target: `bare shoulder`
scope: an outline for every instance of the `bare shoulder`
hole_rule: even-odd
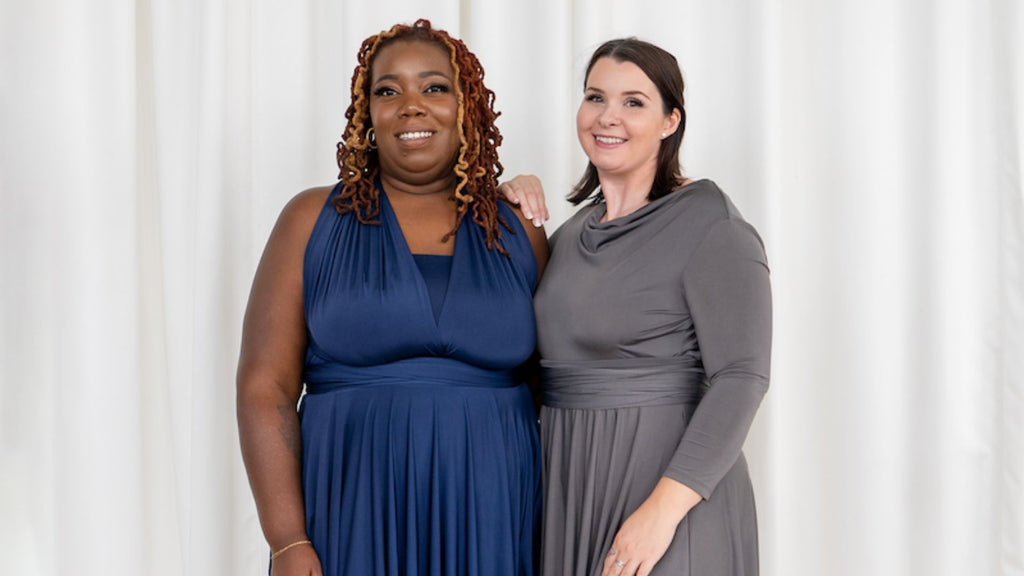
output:
[[[300,261],[317,220],[332,187],[326,186],[308,189],[297,194],[290,199],[281,211],[271,232],[264,251],[261,267],[268,265],[279,271],[293,261]]]
[[[547,236],[544,226],[536,227],[530,219],[527,219],[520,208],[516,206],[512,206],[513,210],[526,232],[531,241],[531,245],[536,242],[541,242],[546,245],[547,241]]]
[[[294,241],[300,241],[304,244],[314,226],[333,187],[328,185],[305,190],[292,197],[282,209],[272,234],[276,236],[283,236]]]
[[[539,274],[543,273],[545,267],[549,256],[549,247],[546,232],[543,226],[538,227],[534,225],[532,221],[525,216],[519,207],[510,203],[507,203],[518,218],[529,239],[537,262]]]
[[[239,362],[239,382],[249,385],[270,384],[281,387],[291,398],[297,398],[301,388],[301,368],[306,339],[303,299],[303,273],[304,253],[312,231],[332,188],[328,186],[306,190],[292,197],[281,211],[268,240],[255,274],[243,325],[241,356]]]
[[[287,203],[282,211],[281,218],[293,219],[301,221],[313,220],[315,222],[328,198],[334,186],[320,186],[305,190],[297,194]]]

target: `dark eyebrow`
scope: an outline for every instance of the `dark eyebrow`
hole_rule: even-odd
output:
[[[639,90],[633,90],[631,91],[627,91],[623,93],[626,96],[635,96],[639,95],[648,100],[651,100],[650,96],[643,92]],[[586,86],[585,91],[599,92],[598,93],[604,94],[604,91],[598,88],[590,86]]]
[[[446,80],[451,81],[450,77],[444,73],[439,71],[432,71],[428,70],[419,73],[417,76],[422,79],[431,77],[438,76]],[[399,81],[399,75],[395,74],[386,74],[381,76],[380,76],[374,84],[377,84],[386,80],[395,81]]]

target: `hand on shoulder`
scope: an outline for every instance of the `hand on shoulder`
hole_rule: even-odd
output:
[[[499,185],[498,191],[514,206],[514,212],[519,219],[529,238],[537,263],[538,275],[542,275],[549,256],[549,246],[546,232],[542,225],[549,217],[541,181],[535,175],[519,175],[512,179]]]
[[[517,176],[499,185],[498,189],[510,203],[518,207],[525,218],[524,226],[528,226],[527,222],[539,228],[549,219],[549,214],[542,184],[539,178],[533,175],[527,174]]]

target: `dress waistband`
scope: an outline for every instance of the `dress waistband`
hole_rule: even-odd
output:
[[[602,409],[679,404],[695,406],[700,400],[706,389],[703,367],[691,360],[656,358],[628,358],[596,361],[541,361],[544,404],[553,408]]]
[[[415,357],[384,364],[365,366],[355,366],[331,363],[306,367],[303,377],[307,385],[307,394],[317,394],[354,386],[388,384],[398,384],[483,387],[488,388],[507,388],[516,386],[519,382],[515,370],[490,370],[445,357]]]

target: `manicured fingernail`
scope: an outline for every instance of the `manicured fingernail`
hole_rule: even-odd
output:
[[[543,226],[543,221],[539,218],[533,219],[533,221],[534,227],[538,227],[538,228]]]

